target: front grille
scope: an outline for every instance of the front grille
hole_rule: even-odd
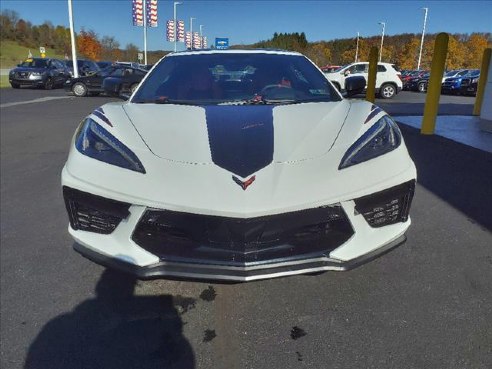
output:
[[[341,206],[337,205],[275,215],[245,219],[193,214],[162,210],[146,210],[132,236],[133,241],[143,248],[165,260],[220,263],[231,265],[243,265],[247,263],[265,263],[280,259],[290,258],[294,259],[304,255],[328,253],[348,240],[355,233]]]
[[[68,213],[71,226],[74,230],[80,230],[104,234],[109,234],[113,232],[121,221],[129,215],[129,210],[130,204],[125,203],[105,198],[88,193],[80,191],[67,187],[63,187],[63,192],[66,208]]]
[[[463,79],[461,83],[461,86],[465,86],[470,84],[470,79]]]
[[[16,72],[15,76],[17,77],[15,78],[22,79],[28,79],[30,74],[29,72]]]
[[[407,221],[409,213],[411,202],[413,198],[415,186],[415,180],[410,181],[383,191],[359,198],[355,200],[355,208],[358,213],[362,214],[371,227],[377,228],[388,225]]]

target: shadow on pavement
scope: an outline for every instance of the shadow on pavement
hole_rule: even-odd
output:
[[[429,136],[421,135],[419,130],[399,124],[411,156],[417,168],[418,183],[426,188],[466,215],[492,232],[492,218],[490,214],[492,207],[492,154],[447,139],[436,135]]]
[[[25,364],[25,369],[100,369],[177,368],[190,369],[195,367],[193,351],[190,345],[182,333],[183,324],[173,304],[172,295],[150,296],[134,296],[134,290],[137,280],[132,276],[109,270],[105,270],[96,287],[96,298],[84,301],[71,312],[58,317],[48,322],[30,346]]]

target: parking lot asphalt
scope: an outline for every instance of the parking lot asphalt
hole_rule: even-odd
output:
[[[68,153],[71,136],[85,114],[111,99],[91,97],[47,101],[6,107],[0,110],[1,173],[0,322],[2,368],[91,368],[368,368],[492,368],[492,159],[492,155],[437,136],[424,137],[411,127],[401,127],[419,174],[407,243],[388,254],[351,272],[332,272],[239,284],[222,284],[166,280],[138,281],[129,276],[105,269],[86,260],[73,251],[60,185],[60,172]],[[0,104],[62,94],[62,90],[46,91],[24,90],[1,90]],[[388,111],[406,109],[422,94],[405,93],[383,106]],[[470,108],[470,103],[451,104],[442,108],[447,112]]]

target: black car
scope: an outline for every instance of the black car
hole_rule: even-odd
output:
[[[410,79],[406,84],[406,88],[409,90],[414,91],[425,92],[427,91],[427,87],[430,76],[429,72],[425,73],[425,74],[410,78]]]
[[[77,62],[79,76],[84,76],[96,73],[96,72],[100,71],[100,69],[96,62],[90,60],[78,59]],[[74,73],[73,68],[73,61],[68,59],[65,63],[67,67],[70,72],[70,74],[73,78]]]
[[[69,72],[65,65],[61,60],[49,58],[32,58],[27,59],[9,72],[9,81],[13,89],[22,86],[43,87],[46,89],[51,89],[57,86],[62,86],[70,76]]]
[[[108,61],[100,61],[96,62],[96,63],[100,69],[104,69],[114,64],[112,63],[114,62]]]
[[[142,69],[136,68],[125,67],[124,69],[119,70],[117,74],[113,73],[109,76],[104,79],[103,84],[103,88],[105,92],[111,95],[117,95],[121,93],[128,92],[132,93],[147,73],[147,71]]]
[[[121,66],[116,65],[112,65],[106,68],[87,75],[76,78],[72,78],[69,80],[67,80],[64,87],[67,92],[73,92],[74,95],[80,97],[86,96],[90,94],[95,95],[104,92],[102,85],[105,78],[110,76],[114,76],[116,77],[121,76],[126,68]]]

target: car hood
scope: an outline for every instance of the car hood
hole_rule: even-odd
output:
[[[30,72],[30,73],[34,72],[43,73],[48,71],[48,69],[46,68],[36,68],[22,67],[18,67],[14,69],[13,68],[13,72]]]
[[[264,105],[230,106],[218,105],[202,107],[197,106],[146,104],[137,104],[131,103],[123,105],[124,110],[138,132],[153,153],[161,158],[177,162],[201,164],[213,163],[244,177],[272,162],[285,162],[292,163],[321,156],[331,149],[344,123],[351,106],[346,100],[336,102],[308,103],[288,105]]]

